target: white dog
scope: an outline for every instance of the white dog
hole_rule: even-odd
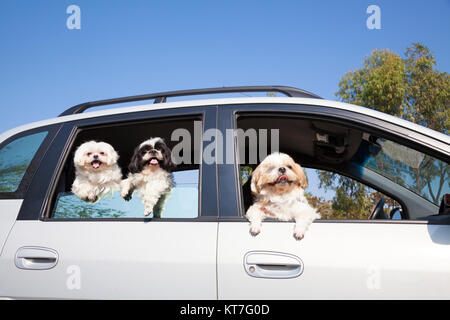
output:
[[[165,198],[169,193],[173,186],[173,176],[171,172],[175,165],[172,161],[170,149],[166,145],[162,138],[156,137],[142,142],[135,150],[129,165],[130,174],[129,172],[127,179],[123,180],[121,184],[121,196],[127,201],[131,199],[134,189],[136,189],[145,207],[144,216],[149,215],[152,211],[155,218],[159,218],[161,213]]]
[[[259,165],[252,174],[251,187],[252,194],[254,197],[254,204],[247,210],[246,217],[251,222],[250,231],[253,235],[259,234],[262,226],[262,222],[266,217],[270,217],[285,221],[295,220],[294,235],[296,239],[302,239],[307,229],[314,219],[320,218],[320,214],[308,204],[307,200],[304,195],[304,189],[308,187],[306,177],[300,165],[294,162],[292,158],[286,154],[280,153],[273,153],[265,158]]]
[[[72,191],[76,196],[85,201],[94,202],[112,193],[120,188],[120,182],[122,178],[121,168],[116,164],[119,157],[117,153],[110,144],[103,142],[89,141],[79,146],[76,151],[74,156],[75,172],[76,176],[72,186]]]

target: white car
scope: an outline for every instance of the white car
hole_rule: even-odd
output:
[[[26,125],[0,134],[0,298],[166,299],[450,299],[450,140],[448,136],[398,118],[366,108],[323,99],[302,90],[288,87],[265,86],[209,89],[169,92],[92,102],[70,108],[59,117]],[[261,234],[253,236],[244,215],[252,200],[248,186],[251,170],[273,148],[288,153],[307,170],[310,187],[305,191],[334,203],[319,186],[318,172],[333,173],[361,183],[382,197],[364,219],[323,215],[312,224],[302,241],[292,236],[293,222],[264,221]],[[124,177],[134,148],[142,141],[153,136],[163,137],[175,156],[184,159],[174,171],[175,185],[160,218],[144,217],[138,196],[128,203],[115,194],[94,204],[77,199],[70,191],[74,178],[73,154],[76,147],[88,140],[107,141],[117,150]],[[231,92],[277,92],[287,95],[191,100],[166,102],[167,97]],[[87,108],[155,99],[152,104],[85,112]],[[256,162],[253,156],[255,136],[258,145]],[[267,151],[260,146],[267,141]]]

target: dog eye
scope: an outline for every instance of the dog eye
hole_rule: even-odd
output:
[[[105,155],[105,153],[104,152],[100,152],[101,155]]]
[[[290,169],[292,169],[292,166],[290,165],[286,166]]]
[[[89,156],[93,153],[89,152],[88,151],[87,156]]]

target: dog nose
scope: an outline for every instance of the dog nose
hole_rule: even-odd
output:
[[[99,155],[98,157],[98,154],[96,154],[92,157],[95,159],[98,159]]]
[[[285,167],[281,167],[278,169],[280,173],[285,173],[286,172],[286,168]]]
[[[149,153],[153,154],[157,154],[157,150],[153,149],[149,151],[151,152]]]

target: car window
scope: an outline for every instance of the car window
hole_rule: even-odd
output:
[[[28,168],[34,156],[47,134],[47,131],[33,134],[19,138],[9,143],[0,150],[0,192],[10,193],[15,192],[18,188],[26,171]]]
[[[372,158],[381,156],[380,147],[385,144],[380,137],[363,131],[356,127],[306,116],[298,116],[280,113],[267,115],[246,113],[239,113],[236,118],[237,128],[242,134],[236,134],[236,148],[238,155],[241,185],[241,205],[243,216],[253,202],[250,186],[252,171],[269,154],[277,151],[288,154],[303,167],[309,182],[305,194],[310,204],[321,212],[322,219],[345,219],[360,220],[376,218],[393,220],[408,219],[421,219],[428,216],[438,214],[438,208],[429,208],[430,203],[424,199],[423,201],[407,190],[397,181],[385,179],[383,174],[369,170],[364,165],[371,165]],[[388,163],[392,166],[392,160],[388,161],[385,156],[380,166],[386,168]],[[438,175],[434,181],[441,179],[447,184],[449,179]],[[404,165],[398,164],[398,170],[407,170]],[[447,165],[434,160],[435,166]],[[446,190],[442,187],[441,194]]]
[[[303,168],[308,180],[308,187],[305,191],[305,196],[311,206],[317,209],[321,215],[321,219],[334,220],[365,220],[369,219],[377,204],[380,200],[384,201],[383,210],[387,216],[394,220],[402,220],[402,207],[397,201],[382,193],[370,187],[355,180],[333,172],[309,168]],[[250,183],[251,176],[253,169],[249,166],[241,166],[241,184]]]
[[[105,125],[81,129],[75,139],[61,172],[47,217],[53,219],[98,219],[143,218],[195,218],[199,217],[200,185],[200,177],[201,165],[198,160],[200,156],[201,136],[194,135],[194,126],[202,126],[201,115],[189,118],[161,119],[119,124]],[[76,152],[81,145],[92,142],[108,144],[113,150],[101,149],[103,154],[111,155],[114,150],[118,155],[117,163],[118,169],[115,180],[120,184],[137,172],[142,177],[149,174],[131,170],[136,155],[143,151],[139,148],[143,142],[153,141],[155,137],[159,137],[165,144],[172,152],[172,159],[176,166],[171,169],[163,169],[161,161],[158,173],[171,172],[173,182],[173,186],[162,193],[154,194],[142,180],[132,188],[128,196],[121,195],[121,190],[117,187],[110,191],[106,192],[93,201],[82,197],[74,188],[76,177],[80,176],[79,165],[77,168]],[[156,201],[151,212],[145,206],[146,197],[155,197]],[[88,164],[88,170],[81,173],[93,178],[99,171],[92,170]],[[103,181],[113,175],[109,172],[107,177],[100,175],[96,176]],[[87,179],[77,179],[81,183],[86,183]],[[149,183],[154,183],[156,178],[151,178]],[[92,152],[85,152],[86,156]],[[98,165],[102,167],[105,162]],[[95,148],[101,147],[96,144]],[[151,162],[149,158],[147,165]],[[169,150],[165,149],[164,154]]]
[[[443,195],[450,192],[450,165],[447,163],[403,145],[384,139],[380,138],[375,142],[381,147],[376,156],[371,156],[367,152],[367,157],[361,164],[366,168],[374,171],[417,194],[438,206]]]

